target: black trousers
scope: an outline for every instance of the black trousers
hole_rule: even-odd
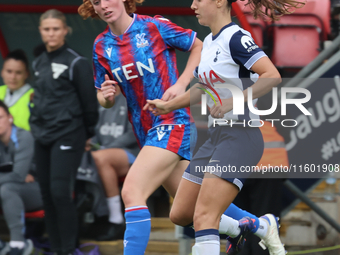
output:
[[[286,179],[247,179],[241,191],[237,196],[234,203],[242,209],[246,210],[255,215],[259,217],[267,213],[271,213],[279,217],[282,210],[281,200],[282,198],[283,181]],[[238,255],[269,255],[268,250],[263,250],[257,243],[261,240],[256,236],[252,234],[247,236],[245,246],[243,250]]]
[[[62,137],[49,145],[44,145],[36,141],[35,144],[36,168],[37,166],[38,180],[40,185],[45,213],[45,219],[47,230],[49,237],[52,251],[61,254],[66,254],[71,253],[76,249],[77,233],[77,214],[75,205],[73,199],[73,194],[76,175],[84,150],[86,137],[85,130],[81,128]]]

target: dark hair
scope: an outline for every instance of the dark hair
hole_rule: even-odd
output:
[[[0,108],[3,108],[7,114],[8,115],[10,115],[9,109],[7,105],[1,100],[0,101]]]
[[[99,17],[95,12],[91,2],[91,0],[83,0],[83,4],[79,6],[78,11],[79,15],[85,19],[89,18],[90,17],[95,18],[99,18]],[[144,2],[144,0],[127,0],[124,2],[125,8],[127,13],[130,14],[136,11],[136,3],[140,4]]]
[[[5,62],[10,59],[13,59],[18,61],[22,61],[24,64],[26,68],[26,71],[29,71],[29,64],[28,59],[25,53],[22,49],[17,49],[13,51],[12,51],[5,57],[4,62]]]
[[[266,16],[273,20],[278,20],[280,16],[294,12],[294,9],[303,7],[305,4],[305,2],[301,2],[297,0],[247,0],[249,2],[245,5],[249,5],[253,13],[254,18],[256,19],[257,17],[265,15]],[[228,6],[232,7],[231,6],[232,2],[236,2],[238,0],[228,0]],[[241,0],[241,1],[245,1],[246,0]]]

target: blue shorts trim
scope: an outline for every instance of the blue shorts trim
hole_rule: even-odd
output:
[[[128,159],[129,164],[132,165],[134,162],[136,158],[132,153],[126,150],[123,150],[126,152]]]

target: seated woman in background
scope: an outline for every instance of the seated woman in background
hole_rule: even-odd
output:
[[[18,49],[9,53],[4,60],[3,69],[2,67],[1,76],[5,85],[0,86],[0,100],[3,100],[5,104],[9,107],[9,110],[14,119],[13,122],[16,126],[24,129],[30,131],[29,119],[30,113],[29,106],[31,95],[34,92],[31,86],[26,82],[29,75],[29,68],[27,56],[23,50]]]
[[[42,201],[40,189],[38,183],[29,172],[32,168],[32,164],[34,148],[34,141],[30,132],[13,125],[13,118],[9,112],[8,107],[0,100],[0,189],[0,206],[3,212],[6,223],[10,231],[10,240],[9,244],[5,243],[0,240],[0,255],[6,255],[9,251],[9,255],[27,255],[31,253],[33,248],[32,240],[25,239],[25,226],[24,217],[25,211],[33,211],[42,209]]]

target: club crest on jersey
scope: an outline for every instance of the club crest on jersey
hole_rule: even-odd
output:
[[[260,47],[259,46],[255,44],[254,40],[250,37],[246,35],[244,35],[243,37],[242,35],[241,42],[242,46],[249,52],[251,52],[251,51],[256,49]]]
[[[217,62],[218,60],[218,55],[221,53],[219,49],[216,51],[216,55],[214,59],[214,62]]]
[[[145,33],[141,33],[143,34],[138,34],[136,35],[137,43],[138,44],[136,44],[138,48],[142,48],[148,46],[149,46],[149,45],[148,41],[143,37],[145,37]]]

